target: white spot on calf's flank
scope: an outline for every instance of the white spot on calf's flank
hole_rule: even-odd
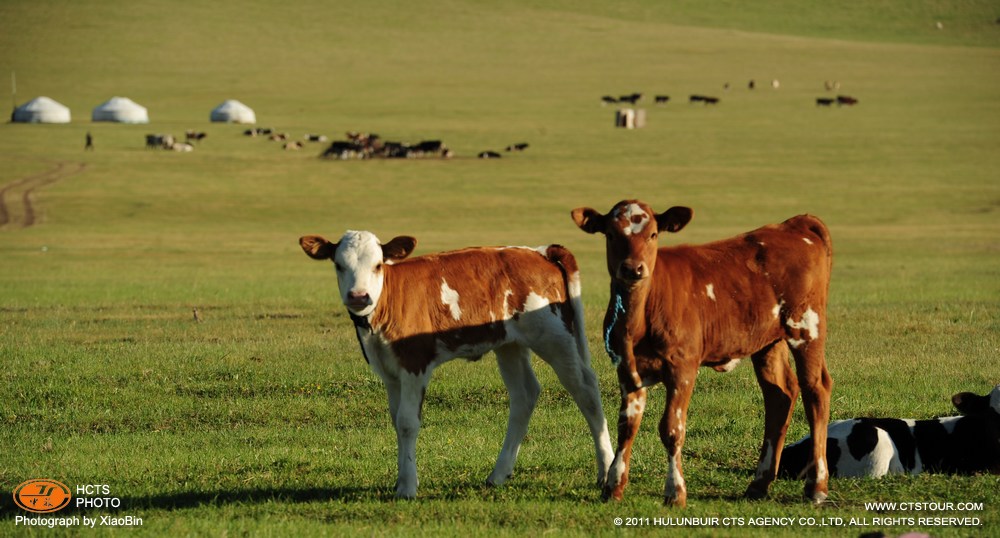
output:
[[[818,329],[820,321],[818,313],[817,313],[809,307],[803,315],[800,321],[796,322],[790,318],[786,323],[791,329],[797,329],[806,330],[810,339],[814,339],[818,337],[819,333]]]
[[[456,321],[461,319],[461,310],[459,304],[459,296],[458,292],[450,287],[444,278],[442,278],[441,291],[441,300],[443,304],[449,307],[451,315]]]
[[[714,291],[714,285],[709,283],[706,287],[706,294],[711,300],[715,301],[716,297]]]
[[[524,312],[530,312],[543,309],[549,305],[550,300],[532,291],[528,295],[525,300],[524,308]]]

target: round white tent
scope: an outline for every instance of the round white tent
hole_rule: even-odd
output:
[[[226,100],[211,111],[210,117],[210,121],[215,122],[223,122],[252,124],[256,123],[256,119],[255,112],[249,107],[237,100]]]
[[[33,123],[70,123],[71,119],[70,109],[54,100],[44,96],[40,96],[16,108],[13,113],[11,119],[14,122]]]
[[[98,122],[101,121],[127,123],[149,123],[147,109],[127,98],[121,97],[112,97],[111,99],[94,108],[92,114],[92,121]]]

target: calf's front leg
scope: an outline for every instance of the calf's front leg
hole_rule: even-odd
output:
[[[420,375],[405,373],[401,374],[399,385],[399,399],[394,422],[397,436],[398,466],[398,476],[396,486],[396,497],[408,499],[416,497],[418,482],[416,464],[416,442],[421,423],[421,411],[427,384],[430,378],[430,370]]]
[[[667,380],[667,399],[665,412],[659,424],[659,434],[667,453],[668,467],[664,493],[664,504],[686,507],[686,487],[683,475],[681,459],[682,448],[686,434],[686,420],[688,406],[693,392],[697,368],[672,367]]]
[[[628,393],[624,382],[621,386],[621,403],[618,421],[618,447],[608,473],[602,496],[604,500],[612,499],[619,500],[623,498],[624,489],[627,484],[633,441],[639,429],[646,403],[647,392],[644,387]],[[623,375],[631,376],[631,371],[619,366],[619,378]]]

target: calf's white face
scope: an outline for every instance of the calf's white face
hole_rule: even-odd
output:
[[[300,245],[308,256],[320,260],[329,259],[334,261],[341,300],[351,313],[358,316],[367,316],[373,312],[382,294],[385,274],[385,266],[409,256],[415,246],[416,239],[406,236],[396,237],[386,245],[382,245],[374,234],[366,231],[351,231],[345,233],[338,243],[332,243],[319,236],[305,236],[300,239]]]
[[[336,250],[334,261],[341,298],[346,307],[353,313],[360,316],[366,316],[372,312],[382,292],[384,281],[383,267],[384,263],[382,248],[375,236],[368,232],[348,231],[341,239]]]

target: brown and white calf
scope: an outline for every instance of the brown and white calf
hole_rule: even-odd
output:
[[[765,409],[764,439],[756,475],[745,493],[750,498],[764,497],[778,470],[782,447],[800,385],[811,434],[825,446],[832,382],[825,363],[826,309],[832,258],[830,235],[824,224],[815,217],[803,215],[732,238],[698,246],[657,247],[658,233],[680,231],[694,214],[688,207],[674,207],[659,215],[641,201],[627,200],[618,203],[607,215],[589,208],[574,209],[571,216],[582,231],[606,235],[607,265],[611,278],[611,298],[604,324],[605,343],[611,358],[620,360],[617,370],[622,396],[618,427],[618,447],[603,494],[619,500],[627,483],[631,450],[646,404],[646,388],[662,382],[666,387],[666,410],[659,424],[659,434],[666,449],[669,468],[665,486],[665,503],[686,505],[686,489],[682,473],[681,450],[685,438],[687,413],[699,366],[706,366],[728,372],[740,358],[750,356],[763,393]],[[827,497],[828,473],[823,450],[813,450],[804,494],[816,503]],[[788,358],[789,350],[797,366],[793,375]]]
[[[303,236],[299,243],[307,255],[318,260],[334,261],[341,298],[353,320],[365,360],[385,384],[398,446],[397,497],[412,498],[417,492],[416,445],[425,391],[435,367],[454,358],[477,359],[495,350],[501,375],[510,397],[509,423],[503,445],[487,484],[499,485],[511,476],[517,454],[541,389],[529,361],[532,350],[553,368],[564,387],[570,392],[587,421],[596,449],[599,486],[604,483],[613,455],[596,377],[590,366],[590,357],[585,335],[578,266],[570,251],[556,244],[545,247],[474,248],[409,258],[417,240],[411,237],[397,237],[383,246],[371,232],[348,231],[336,244],[317,236]]]

